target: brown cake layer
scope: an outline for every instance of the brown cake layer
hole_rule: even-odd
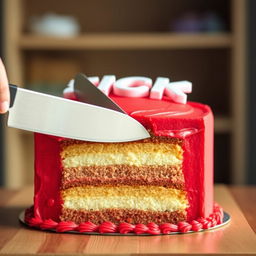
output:
[[[125,209],[106,209],[99,211],[75,210],[63,208],[60,218],[61,221],[73,221],[78,224],[88,221],[98,224],[109,221],[118,224],[121,222],[125,222],[133,224],[140,224],[138,223],[146,224],[152,222],[159,224],[167,223],[167,222],[176,224],[181,221],[186,221],[186,211],[162,212],[156,211],[131,210]]]
[[[92,166],[86,167],[68,168],[64,168],[62,172],[62,189],[67,189],[67,188],[85,185],[91,185],[95,186],[106,185],[147,185],[162,186],[174,188],[182,190],[184,189],[184,179],[182,171],[180,166],[140,166],[142,167],[135,166],[117,165],[112,166]]]
[[[177,144],[181,146],[182,146],[183,142],[183,140],[178,138],[174,138],[161,136],[155,136],[151,134],[151,137],[146,139],[140,140],[140,142],[146,142],[144,143],[151,142],[156,143],[160,142],[164,142],[168,143]],[[79,144],[94,144],[98,142],[87,142],[79,140],[67,139],[60,141],[60,144],[62,148],[63,149],[68,146],[70,145]],[[136,144],[137,142],[138,141],[133,141],[131,142],[125,142],[131,144]],[[111,143],[104,143],[107,144],[113,144]]]

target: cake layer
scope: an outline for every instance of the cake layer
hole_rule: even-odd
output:
[[[158,152],[156,153],[146,153],[142,152],[138,154],[132,152],[126,153],[128,154],[116,153],[111,154],[106,153],[92,154],[88,154],[80,155],[72,157],[68,157],[62,160],[62,163],[65,168],[69,168],[83,166],[92,166],[99,165],[97,166],[116,165],[126,165],[135,166],[166,165],[179,165],[182,161],[171,154]]]
[[[157,151],[165,153],[170,153],[176,155],[177,158],[182,157],[181,140],[168,140],[163,138],[162,141],[160,139],[153,138],[151,139],[147,139],[140,141],[120,143],[107,143],[87,142],[83,142],[77,143],[74,139],[72,144],[63,144],[63,149],[61,155],[63,158],[76,156],[80,154],[88,154],[92,153],[96,154],[101,153],[113,153],[128,152],[141,153],[141,149],[143,148],[143,151],[148,153]]]
[[[64,208],[62,211],[60,218],[61,221],[73,221],[78,224],[89,221],[96,224],[100,224],[104,222],[111,222],[117,224],[124,222],[135,224],[141,223],[143,224],[147,224],[151,222],[158,224],[171,223],[176,224],[181,221],[185,221],[187,216],[186,210],[180,211],[172,211],[174,212],[164,211],[166,212],[154,211],[134,210],[128,209],[104,209],[100,211],[86,210],[76,210]]]
[[[133,142],[129,143],[87,143],[70,145],[63,148],[62,153],[61,151],[62,164],[64,168],[73,168],[81,166],[96,166],[119,165],[142,166],[147,165],[178,165],[182,163],[182,155],[183,151],[181,145],[177,144],[161,142],[157,143],[147,142]]]
[[[163,211],[170,211],[185,210],[188,206],[188,202],[186,196],[186,192],[180,190],[158,186],[124,186],[89,186],[70,188],[62,191],[61,194],[63,202],[63,207],[65,208],[77,210],[89,210],[116,209],[135,209],[140,210]]]
[[[185,185],[184,182],[184,178],[181,165],[175,166],[143,166],[139,167],[135,166],[114,165],[112,166],[92,166],[86,167],[68,168],[64,168],[62,172],[62,189],[66,189],[72,187],[86,185],[92,185],[96,186],[105,185],[147,185],[162,186],[179,189],[183,190]]]

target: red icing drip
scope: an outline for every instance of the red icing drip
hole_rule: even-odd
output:
[[[54,230],[57,232],[61,232],[76,231],[82,233],[92,232],[105,233],[117,233],[126,234],[128,233],[145,234],[157,235],[162,234],[169,234],[173,232],[177,232],[186,233],[190,231],[194,231],[196,232],[204,229],[208,229],[222,223],[224,214],[223,213],[223,209],[219,206],[215,204],[214,211],[209,218],[205,218],[201,217],[196,220],[193,220],[189,222],[180,222],[176,225],[171,223],[167,223],[159,225],[152,223],[148,223],[147,225],[141,224],[134,225],[127,223],[120,223],[119,225],[109,222],[105,222],[99,225],[97,225],[91,222],[85,222],[78,225],[72,221],[68,221],[56,222],[50,219],[44,220],[38,217],[32,217],[31,214],[32,208],[26,211],[25,221],[29,226],[49,230]]]
[[[158,136],[162,136],[171,137],[181,138],[183,139],[190,135],[191,135],[195,134],[199,132],[199,130],[194,128],[183,128],[185,129],[175,130],[163,130],[158,132]]]

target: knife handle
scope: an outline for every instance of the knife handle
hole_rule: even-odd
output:
[[[13,106],[17,91],[17,86],[12,84],[9,84],[10,98],[10,108]]]

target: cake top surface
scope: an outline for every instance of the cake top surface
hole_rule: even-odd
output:
[[[188,81],[182,81],[170,82],[170,78],[161,77],[157,77],[154,83],[151,78],[140,76],[133,76],[116,79],[115,75],[109,75],[103,76],[101,81],[99,77],[87,77],[82,74],[78,74],[76,78],[82,76],[85,80],[87,79],[122,108],[127,114],[135,118],[140,116],[149,117],[152,119],[167,118],[183,119],[194,118],[201,118],[208,114],[211,111],[209,107],[205,105],[197,103],[187,102],[187,93],[192,93],[192,83]],[[75,80],[71,80],[64,92],[64,96],[76,100],[76,94],[71,94],[75,91],[74,86]]]
[[[201,117],[202,118],[210,112],[210,108],[206,105],[194,102],[188,102],[184,104],[175,103],[171,101],[166,96],[161,100],[151,99],[147,97],[133,98],[117,96],[111,93],[110,98],[114,101],[131,116],[134,117],[144,116],[149,117],[152,119],[157,118],[176,118],[174,119],[181,118],[179,119],[188,118],[197,118]]]
[[[187,102],[187,97],[186,93],[190,93],[192,90],[192,83],[188,81],[169,82],[169,78],[157,78],[154,84],[150,78],[144,77],[127,77],[116,80],[115,76],[104,76],[99,83],[99,77],[87,77],[91,82],[109,97],[125,111],[129,115],[138,121],[147,129],[157,136],[163,136],[183,138],[187,136],[198,132],[204,129],[204,120],[208,118],[213,119],[211,109],[206,105],[194,102]],[[63,95],[67,98],[77,100],[76,95],[74,92],[74,82],[72,83],[65,90]]]

